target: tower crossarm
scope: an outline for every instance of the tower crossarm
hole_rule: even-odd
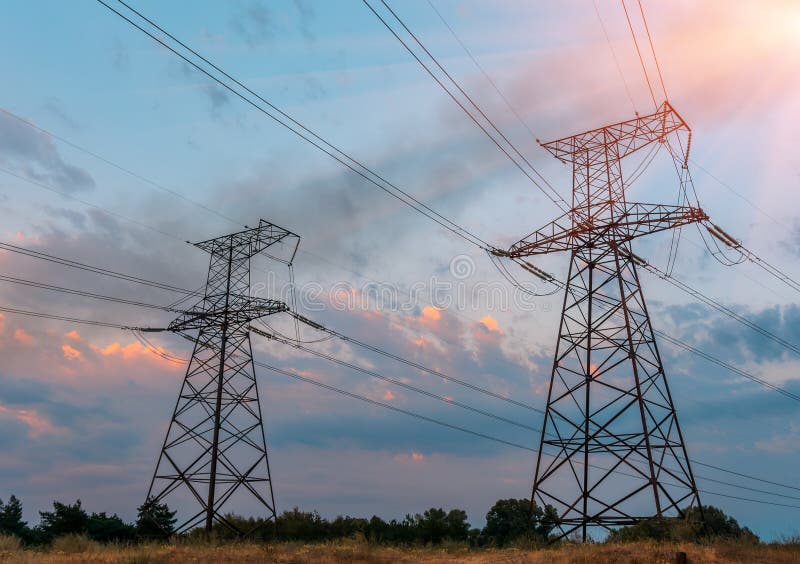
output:
[[[232,327],[246,324],[253,320],[269,315],[289,311],[288,307],[284,302],[238,295],[231,295],[226,311],[224,301],[206,298],[195,307],[184,312],[169,324],[168,330],[175,332],[206,328],[212,325],[220,325],[224,322]]]
[[[618,160],[654,142],[663,141],[667,135],[679,130],[689,131],[689,126],[666,100],[655,113],[644,116],[638,116],[634,119],[620,122],[571,136],[540,144],[562,162],[570,162],[578,164],[589,164],[595,160],[604,161],[610,158]]]
[[[514,244],[506,251],[494,251],[497,255],[516,258],[570,250],[579,247],[598,246],[612,241],[616,243],[626,242],[638,237],[706,220],[708,216],[702,209],[695,207],[640,203],[631,202],[623,204],[608,204],[610,213],[600,213],[592,219],[580,219],[586,217],[585,212],[570,211]]]
[[[254,256],[268,247],[290,237],[299,237],[295,234],[262,219],[257,228],[251,228],[235,233],[196,243],[194,245],[212,254],[226,254],[231,247],[235,249],[237,258],[246,258]]]

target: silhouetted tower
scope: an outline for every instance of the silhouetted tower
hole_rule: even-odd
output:
[[[148,493],[148,500],[159,502],[179,490],[189,494],[200,510],[180,523],[177,530],[185,531],[204,523],[206,531],[210,532],[214,521],[244,534],[225,518],[221,508],[241,494],[249,496],[263,506],[268,521],[276,518],[267,450],[248,327],[251,320],[288,310],[284,302],[250,297],[250,263],[252,257],[284,239],[300,237],[261,219],[258,227],[195,244],[211,255],[204,298],[169,325],[168,330],[184,334],[197,331],[194,348]]]
[[[559,512],[559,528],[563,537],[580,529],[585,542],[590,524],[607,528],[635,523],[641,519],[683,516],[683,507],[701,503],[637,274],[638,257],[630,251],[632,239],[707,219],[701,208],[627,202],[622,173],[622,159],[654,143],[665,142],[667,135],[689,132],[689,127],[666,101],[655,113],[543,144],[560,161],[572,164],[573,185],[572,206],[567,213],[499,254],[516,258],[560,251],[570,251],[571,259],[532,492],[532,503],[553,505]]]

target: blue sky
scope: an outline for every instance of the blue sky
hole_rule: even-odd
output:
[[[262,217],[303,236],[295,268],[299,285],[317,284],[325,291],[375,280],[408,290],[436,279],[452,282],[451,260],[465,254],[476,266],[465,287],[489,282],[510,289],[485,255],[385,195],[188,67],[95,2],[36,1],[7,4],[0,26],[0,67],[5,78],[0,107],[221,214],[252,226]],[[556,216],[558,212],[455,106],[361,2],[239,1],[225,3],[136,1],[135,6],[275,104],[445,215],[497,245],[506,246]],[[794,2],[768,2],[644,3],[671,101],[693,128],[693,168],[700,202],[714,220],[795,278],[800,247],[797,142],[800,10]],[[89,509],[131,517],[143,497],[183,371],[148,352],[128,333],[5,314],[0,320],[0,390],[1,498],[16,492],[23,500],[30,520],[53,499],[81,498]],[[476,525],[496,498],[529,495],[533,455],[386,412],[266,372],[259,375],[278,506],[393,518],[434,505],[465,508]],[[227,233],[238,226],[4,115],[0,116],[0,240],[194,289],[204,281],[207,256],[185,243]],[[647,90],[619,3],[597,0],[611,43],[607,43],[591,0],[548,3],[432,0],[537,137],[545,141],[650,110]],[[469,381],[542,407],[561,297],[538,298],[532,311],[490,308],[486,303],[443,309],[434,320],[424,293],[404,311],[365,308],[306,312],[332,327]],[[662,343],[676,405],[692,457],[795,486],[800,432],[798,404]],[[654,277],[641,275],[656,326],[789,390],[800,391],[797,360]],[[685,231],[675,275],[794,343],[800,341],[797,294],[750,264],[725,268],[706,254],[696,230]],[[571,182],[569,171],[541,149],[470,60],[426,1],[393,2],[399,14],[565,198]],[[274,345],[257,344],[257,357],[351,390],[534,447],[534,433],[443,406]],[[1,284],[0,303],[7,306],[141,325],[167,323],[165,314]],[[2,274],[167,304],[174,296],[5,253],[0,254]],[[341,343],[325,342],[321,349],[538,427],[540,415],[481,398]],[[705,496],[766,537],[795,532],[796,510]],[[634,200],[673,202],[678,186],[663,153],[632,189]],[[670,239],[660,235],[638,243],[635,251],[663,267]],[[536,263],[563,277],[567,257],[553,255]],[[186,342],[159,336],[157,342],[175,355],[188,356]],[[723,485],[700,483],[710,491],[741,494]],[[697,474],[727,481],[732,477],[699,468]],[[287,281],[287,271],[272,264],[278,281]],[[260,264],[253,282],[268,281]],[[19,176],[71,195],[60,196]]]

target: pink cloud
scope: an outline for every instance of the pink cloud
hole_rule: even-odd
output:
[[[495,332],[502,335],[503,331],[499,327],[498,321],[490,316],[488,315],[480,319],[480,323],[487,329],[491,332]]]
[[[14,338],[16,341],[24,346],[29,346],[34,342],[34,337],[21,328],[17,328],[14,333]]]
[[[61,347],[62,353],[65,359],[69,361],[78,360],[82,357],[82,353],[78,350],[71,346],[67,344],[63,344]]]
[[[426,457],[423,453],[417,452],[413,452],[409,453],[402,453],[394,456],[393,459],[397,462],[403,463],[412,462],[420,462],[424,461]]]
[[[432,306],[427,306],[423,308],[421,315],[422,319],[433,322],[441,320],[441,312],[439,309]]]
[[[6,407],[0,404],[0,416],[9,416],[23,423],[28,426],[28,436],[34,439],[44,435],[62,434],[65,430],[54,426],[50,420],[45,417],[38,414],[36,410],[17,409]]]

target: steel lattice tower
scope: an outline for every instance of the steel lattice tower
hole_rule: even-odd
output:
[[[250,297],[250,259],[268,247],[288,238],[299,238],[293,233],[262,220],[258,227],[195,244],[211,255],[207,280],[203,299],[171,323],[167,329],[186,335],[195,331],[194,348],[148,492],[148,503],[157,502],[181,489],[197,502],[199,511],[180,523],[176,531],[185,531],[204,523],[208,533],[215,521],[244,534],[225,518],[221,509],[237,494],[249,495],[262,505],[267,514],[267,520],[274,520],[276,516],[266,443],[248,328],[251,320],[288,310],[283,302]]]
[[[637,272],[638,257],[630,251],[632,239],[707,219],[701,208],[626,202],[621,161],[651,144],[665,141],[667,135],[690,131],[683,120],[666,101],[655,113],[543,144],[560,161],[572,164],[573,185],[572,206],[566,214],[513,245],[504,255],[516,258],[567,250],[571,258],[533,485],[532,503],[553,505],[558,511],[561,537],[580,530],[585,542],[590,524],[610,528],[635,523],[641,519],[683,516],[683,506],[701,504]]]

